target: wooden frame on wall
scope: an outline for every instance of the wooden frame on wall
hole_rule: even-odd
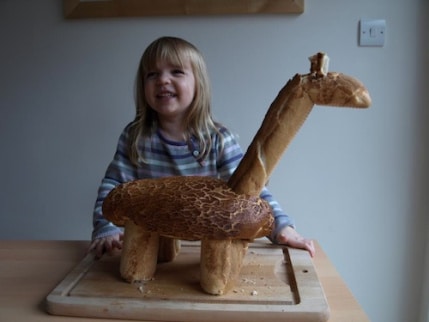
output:
[[[63,0],[64,13],[64,17],[68,19],[91,18],[126,17],[161,16],[205,15],[260,14],[300,14],[304,12],[304,0]]]

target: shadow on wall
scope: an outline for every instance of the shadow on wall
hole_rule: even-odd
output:
[[[422,275],[424,281],[417,281],[415,285],[421,285],[421,306],[419,322],[429,322],[429,215],[429,205],[426,194],[429,190],[429,128],[427,125],[429,122],[429,92],[426,85],[429,84],[429,37],[427,37],[427,31],[429,27],[428,19],[429,7],[429,2],[424,0],[422,2],[425,9],[420,11],[420,29],[422,34],[419,38],[423,40],[420,44],[421,48],[417,49],[416,67],[420,72],[419,88],[416,89],[416,93],[421,99],[418,118],[416,141],[418,154],[415,159],[417,164],[414,167],[416,182],[416,200],[414,212],[421,215],[423,223],[423,227],[426,227],[426,232],[423,231],[423,237],[426,239],[422,241],[422,245],[425,245],[425,251],[423,252],[421,277]]]

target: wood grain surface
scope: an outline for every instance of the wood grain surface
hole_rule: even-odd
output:
[[[70,317],[48,314],[46,298],[85,256],[89,244],[88,240],[71,241],[59,240],[0,240],[0,296],[0,321],[26,322],[30,321],[45,322],[81,322],[90,320],[79,317]],[[369,319],[346,285],[319,243],[315,240],[316,253],[313,262],[329,304],[330,312],[329,322],[368,322]],[[100,318],[93,321],[100,322],[127,322],[123,317],[114,320],[106,318]]]

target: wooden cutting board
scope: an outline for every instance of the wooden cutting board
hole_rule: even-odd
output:
[[[119,273],[120,252],[112,256],[105,256],[96,262],[90,254],[86,256],[46,298],[48,312],[55,315],[161,321],[247,321],[326,321],[329,316],[329,308],[310,256],[306,251],[273,245],[265,238],[250,243],[237,285],[228,294],[220,296],[209,295],[203,292],[199,283],[199,268],[200,242],[182,242],[182,247],[179,255],[173,262],[158,264],[155,279],[142,283],[131,284],[122,280]]]

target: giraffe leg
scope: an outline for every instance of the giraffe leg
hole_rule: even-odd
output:
[[[201,272],[200,281],[202,287],[205,292],[215,295],[221,295],[226,293],[233,288],[238,278],[248,246],[248,240],[233,239],[219,240],[203,239],[201,242],[201,251],[200,268]]]
[[[152,233],[144,230],[140,227],[136,225],[131,221],[128,221],[125,225],[123,246],[120,265],[120,273],[123,278],[130,283],[152,279],[155,273],[156,269],[159,245],[159,235],[156,233]]]
[[[163,236],[159,236],[158,262],[169,262],[173,261],[180,251],[181,245],[180,241],[179,239],[175,239]]]

